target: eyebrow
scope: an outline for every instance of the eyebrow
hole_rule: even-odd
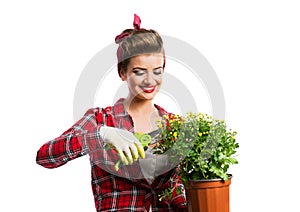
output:
[[[135,69],[139,70],[143,70],[147,71],[147,69],[145,68],[139,67],[135,67],[131,70],[137,70]],[[161,69],[164,67],[160,66],[153,69],[154,70]]]

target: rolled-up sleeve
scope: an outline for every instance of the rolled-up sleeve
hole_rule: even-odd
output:
[[[88,110],[82,118],[60,136],[54,139],[49,141],[40,147],[40,148],[37,152],[36,163],[46,168],[55,168],[61,166],[65,164],[69,161],[87,154],[88,152],[88,139],[90,134],[97,135],[100,125],[98,125],[98,116],[101,115],[98,108],[94,108]]]

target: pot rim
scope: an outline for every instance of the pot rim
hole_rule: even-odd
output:
[[[215,178],[213,179],[204,179],[194,180],[190,179],[187,181],[194,182],[210,182],[221,181],[225,181],[223,179],[219,178]],[[232,174],[227,174],[228,176],[228,180],[232,178]]]

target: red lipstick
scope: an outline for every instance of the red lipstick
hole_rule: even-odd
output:
[[[157,86],[150,86],[146,87],[141,87],[143,91],[143,92],[147,93],[151,93],[154,92],[154,91],[156,87]]]

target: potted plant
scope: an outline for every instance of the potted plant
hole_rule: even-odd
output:
[[[161,132],[161,141],[155,148],[155,154],[166,154],[170,157],[170,161],[175,164],[179,165],[182,179],[185,185],[187,191],[188,205],[189,211],[195,212],[199,211],[204,212],[229,212],[229,188],[232,176],[227,172],[230,166],[238,163],[236,157],[236,152],[239,146],[235,138],[236,132],[232,130],[228,129],[224,121],[215,119],[207,114],[197,113],[190,113],[185,116],[172,115],[165,116],[163,120],[159,125]],[[164,191],[160,198],[167,198],[174,190],[176,186]],[[181,192],[180,190],[176,189],[176,192]]]

